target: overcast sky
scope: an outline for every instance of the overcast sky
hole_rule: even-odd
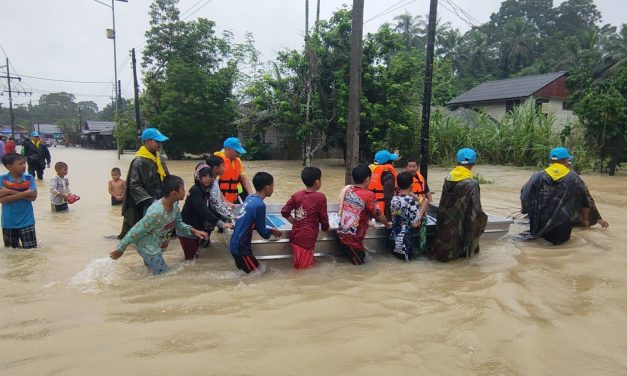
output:
[[[105,29],[112,27],[111,9],[92,0],[0,0],[0,43],[11,61],[12,71],[24,75],[64,80],[113,82],[113,42],[105,37]],[[232,30],[238,42],[242,40],[245,32],[251,32],[264,60],[271,60],[280,49],[301,47],[304,27],[304,0],[180,0],[179,7],[185,17],[191,15],[190,19],[204,17],[216,22],[218,31]],[[130,68],[129,50],[134,47],[138,50],[144,44],[144,33],[148,27],[148,11],[151,0],[128,0],[128,3],[115,1],[117,38],[118,74],[124,97],[132,97],[132,76]],[[112,83],[85,84],[48,81],[24,77],[22,85],[17,87],[34,91],[32,97],[21,95],[14,98],[14,103],[28,103],[29,98],[35,102],[42,93],[65,91],[76,94],[78,101],[93,100],[101,107],[110,101]],[[365,0],[365,19],[364,33],[373,32],[383,23],[406,10],[414,15],[428,13],[429,0]],[[627,21],[627,0],[595,0],[605,23],[619,25]],[[486,22],[492,12],[497,12],[502,0],[453,0],[481,23]],[[470,26],[443,6],[446,2],[441,2],[437,15],[465,32]],[[321,18],[327,18],[343,4],[352,4],[352,0],[321,0]],[[310,18],[314,20],[316,0],[310,0]],[[396,4],[401,4],[397,9],[370,20]],[[0,103],[8,107],[8,98],[6,92],[0,99]],[[5,65],[4,52],[0,49],[0,66]],[[0,79],[0,89],[6,90],[6,79]],[[562,1],[556,0],[555,6]],[[110,0],[102,0],[110,4]]]

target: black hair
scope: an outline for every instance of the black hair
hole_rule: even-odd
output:
[[[352,169],[352,173],[351,173],[353,181],[356,184],[362,184],[367,178],[371,177],[372,173],[369,167],[364,164],[358,164]]]
[[[265,187],[273,184],[274,180],[272,175],[266,172],[257,172],[253,178],[253,184],[256,191],[258,192],[262,191]]]
[[[162,185],[163,189],[164,197],[168,197],[171,193],[173,191],[178,191],[183,185],[184,187],[184,183],[183,179],[177,176],[173,175],[169,175],[164,178]]]
[[[406,189],[410,188],[413,182],[413,177],[411,173],[409,172],[403,172],[397,175],[397,184],[399,189]]]
[[[312,167],[304,167],[301,173],[301,178],[306,187],[312,187],[314,184],[316,180],[320,180],[322,174],[320,169],[316,167],[310,166]]]
[[[11,153],[4,155],[2,158],[2,162],[5,167],[7,167],[11,165],[17,161],[26,159],[23,155],[16,153]]]
[[[111,173],[117,173],[121,175],[121,171],[120,168],[116,167],[115,167],[111,169]]]
[[[62,168],[68,168],[68,165],[64,162],[56,162],[54,166],[55,170],[56,171],[57,171]]]
[[[224,160],[220,157],[212,154],[213,155],[208,156],[206,160],[206,164],[212,169],[221,165],[224,164]]]
[[[14,141],[14,137],[13,136],[9,136],[9,140]]]
[[[412,162],[418,164],[416,159],[410,158],[412,159],[408,159],[406,164],[408,164]]]

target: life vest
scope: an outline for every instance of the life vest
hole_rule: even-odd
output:
[[[426,193],[425,190],[425,182],[424,177],[419,173],[421,172],[417,172],[413,175],[413,179],[411,189],[412,192],[422,198],[424,198]]]
[[[377,200],[377,205],[383,214],[385,206],[384,199],[384,195],[382,179],[383,175],[386,171],[391,173],[393,175],[395,184],[396,186],[396,181],[397,173],[394,167],[390,164],[384,164],[380,165],[376,164],[372,164],[368,167],[370,167],[372,173],[370,183],[368,189],[374,193]]]
[[[238,186],[241,182],[240,176],[243,169],[241,161],[238,157],[233,161],[226,157],[223,151],[220,151],[213,154],[222,158],[224,162],[224,173],[220,176],[218,181],[221,192],[223,193],[227,201],[233,203],[237,203],[238,192]]]

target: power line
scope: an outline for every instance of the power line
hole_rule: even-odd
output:
[[[209,0],[207,1],[193,12],[184,18],[183,17],[183,22],[191,17],[206,6],[207,5],[213,1],[211,0]]]
[[[369,22],[375,19],[386,15],[398,9],[408,5],[416,1],[417,0],[411,0],[404,4],[400,4],[408,0],[401,0],[393,5],[367,20],[363,22],[364,24]]]
[[[196,3],[186,10],[183,12],[179,14],[182,16],[183,16],[183,15],[191,10],[204,0],[200,0],[196,2]]]
[[[447,9],[450,12],[455,15],[461,20],[470,26],[471,28],[479,23],[476,19],[462,8],[456,4],[449,0],[443,0],[441,4],[443,8]]]
[[[74,80],[58,79],[46,77],[33,76],[20,74],[20,76],[29,78],[34,79],[49,81],[60,82],[72,83],[91,84],[110,84],[110,82],[104,81],[84,81]]]

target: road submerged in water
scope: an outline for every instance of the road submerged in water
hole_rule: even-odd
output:
[[[627,375],[627,237],[625,213],[627,206],[627,175],[612,177],[590,174],[583,176],[610,228],[575,229],[571,241],[555,248],[542,241],[516,243],[506,239],[484,242],[479,257],[442,264],[420,259],[404,264],[380,249],[366,266],[356,267],[340,259],[324,258],[312,270],[293,271],[288,260],[267,261],[269,272],[261,276],[244,276],[236,270],[221,234],[212,234],[212,248],[202,250],[199,260],[185,263],[179,242],[173,241],[164,256],[172,271],[164,277],[151,277],[133,248],[115,263],[106,257],[117,243],[105,237],[119,233],[121,226],[119,207],[111,208],[107,188],[111,167],[120,167],[125,176],[132,156],[124,154],[119,161],[113,151],[51,148],[53,160],[68,162],[70,186],[82,198],[66,213],[51,213],[47,182],[38,182],[39,196],[34,204],[39,247],[35,252],[0,248],[0,375],[219,374],[346,374],[365,375],[396,374],[478,375]],[[481,185],[484,210],[490,214],[507,215],[517,213],[519,189],[534,171],[530,169],[478,165],[474,171],[494,183]],[[299,161],[258,161],[245,163],[249,174],[263,169],[275,176],[275,193],[267,202],[284,203],[291,193],[302,188]],[[333,203],[343,185],[344,169],[339,160],[315,161],[323,170],[322,190]],[[188,189],[196,161],[169,161],[170,172],[184,178]],[[428,181],[437,201],[446,170],[432,167]],[[514,224],[509,234],[521,232],[526,227]],[[46,181],[54,170],[46,170]]]

